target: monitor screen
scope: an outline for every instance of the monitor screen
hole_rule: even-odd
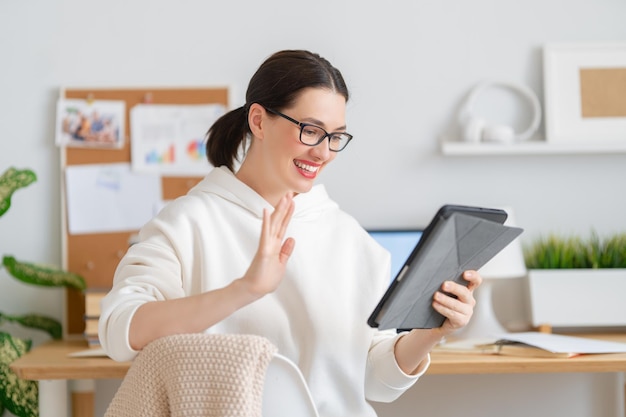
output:
[[[423,230],[413,229],[400,229],[396,230],[368,230],[368,232],[377,242],[391,253],[391,279],[393,280],[397,275],[419,240],[422,236]]]

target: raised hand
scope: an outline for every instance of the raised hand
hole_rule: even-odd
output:
[[[273,212],[269,214],[268,210],[264,210],[261,235],[258,249],[251,263],[242,280],[246,283],[247,289],[253,294],[260,297],[275,290],[282,280],[285,271],[286,265],[295,245],[295,241],[292,237],[285,239],[286,230],[294,210],[293,193],[287,193],[278,203]]]

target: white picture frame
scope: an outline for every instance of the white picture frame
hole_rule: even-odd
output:
[[[617,74],[626,81],[626,68],[626,42],[606,43],[546,44],[543,49],[544,57],[544,97],[546,141],[556,143],[605,144],[626,142],[626,114],[595,114],[590,116],[583,114],[583,108],[589,108],[588,92],[589,86],[584,91],[581,79],[585,74],[585,81],[590,73],[603,74],[602,70],[611,70],[611,74]],[[626,88],[626,82],[619,81],[619,93]],[[620,106],[624,106],[626,95],[619,95]],[[617,93],[610,88],[611,93],[615,98]]]

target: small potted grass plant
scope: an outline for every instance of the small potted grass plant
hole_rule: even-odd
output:
[[[532,321],[533,326],[549,325],[555,327],[603,327],[626,326],[626,305],[623,301],[623,295],[626,291],[626,233],[616,233],[602,238],[595,233],[588,237],[551,235],[537,240],[524,248],[525,259],[528,270],[529,296]]]
[[[19,379],[10,368],[11,363],[30,350],[32,344],[31,340],[18,337],[0,329],[0,417],[6,410],[19,417],[35,417],[39,415],[38,400],[38,382]],[[5,269],[8,274],[24,283],[44,287],[71,287],[84,290],[86,285],[84,279],[79,275],[61,270],[55,267],[22,261],[10,255],[4,255],[0,266],[0,270]],[[29,330],[37,332],[44,332],[52,339],[62,339],[62,325],[54,318],[39,314],[25,314],[21,315],[9,314],[4,311],[0,311],[0,323],[11,323]],[[10,209],[13,193],[17,190],[27,186],[36,181],[35,173],[27,169],[21,170],[11,167],[0,176],[0,218]]]

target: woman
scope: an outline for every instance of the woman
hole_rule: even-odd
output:
[[[207,156],[215,168],[186,195],[169,204],[140,231],[140,242],[131,247],[116,271],[112,290],[103,302],[99,336],[106,351],[116,360],[130,360],[151,341],[170,334],[201,332],[258,334],[269,338],[283,354],[297,363],[304,375],[321,416],[375,416],[375,412],[366,400],[391,402],[411,386],[429,366],[429,352],[440,339],[467,324],[475,303],[472,293],[482,280],[475,271],[465,272],[468,287],[447,281],[433,299],[433,307],[447,318],[442,328],[415,330],[398,334],[394,331],[377,331],[365,323],[389,283],[390,261],[388,252],[374,242],[359,224],[330,199],[322,185],[313,186],[317,176],[353,138],[346,132],[345,111],[349,94],[340,72],[315,53],[283,50],[269,57],[253,75],[247,91],[245,105],[224,115],[208,131]],[[236,171],[237,156],[245,150],[245,157]]]

